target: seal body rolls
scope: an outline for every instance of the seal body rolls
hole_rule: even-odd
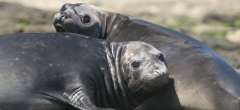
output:
[[[119,109],[132,109],[154,94],[157,90],[168,82],[168,72],[164,55],[152,46],[142,42],[112,42],[86,37],[82,35],[63,33],[30,33],[26,34],[20,34],[4,35],[0,36],[0,109],[7,110],[11,110],[16,109],[20,110],[45,109],[43,110],[70,109],[89,109],[93,110],[114,108]]]
[[[136,18],[127,15],[111,12],[86,4],[65,4],[53,18],[55,29],[56,27],[57,32],[72,32],[91,36],[115,41],[143,41],[149,43],[166,54],[169,68],[170,80],[169,84],[163,89],[159,90],[157,94],[152,97],[139,107],[139,109],[153,110],[166,109],[206,109],[225,110],[229,109],[236,110],[240,109],[240,77],[236,71],[217,54],[205,45],[194,39],[186,35],[164,27]]]

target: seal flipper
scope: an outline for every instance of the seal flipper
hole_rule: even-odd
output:
[[[88,96],[86,96],[83,89],[81,88],[79,88],[75,90],[74,91],[69,93],[67,92],[64,93],[63,96],[66,102],[71,105],[79,109],[88,109],[92,107],[93,105],[90,100]]]
[[[90,99],[86,94],[82,88],[79,88],[74,91],[70,93],[66,93],[66,91],[63,95],[64,98],[67,103],[76,108],[82,110],[115,110],[111,108],[99,108],[94,105],[90,100]]]

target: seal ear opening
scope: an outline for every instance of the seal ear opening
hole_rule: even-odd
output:
[[[168,67],[166,59],[166,57],[163,53],[159,53],[161,54],[157,55],[157,59],[158,59],[166,65],[166,67]]]
[[[161,61],[164,61],[165,59],[164,55],[161,53],[156,57]]]

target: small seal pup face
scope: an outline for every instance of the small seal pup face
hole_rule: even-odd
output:
[[[98,37],[99,39],[101,30],[100,27],[100,21],[98,16],[97,18],[98,13],[97,15],[96,9],[97,7],[90,5],[78,3],[79,4],[71,4],[67,3],[62,6],[58,13],[57,12],[53,18],[53,24],[57,32],[66,32],[79,33],[92,37]]]
[[[168,83],[169,78],[168,73],[167,65],[165,57],[161,52],[152,46],[148,44],[141,42],[129,42],[131,43],[127,44],[126,49],[124,49],[124,53],[122,57],[121,56],[122,69],[123,73],[127,73],[126,77],[125,75],[125,80],[126,80],[131,91],[135,94],[149,94],[149,95],[158,89],[162,86]]]

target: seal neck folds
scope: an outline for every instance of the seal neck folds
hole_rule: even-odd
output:
[[[100,26],[102,31],[101,32],[101,33],[99,37],[101,39],[107,39],[110,35],[111,37],[112,32],[117,33],[119,25],[121,25],[122,21],[126,19],[126,18],[121,15],[120,14],[109,11],[103,10],[105,11],[98,11],[99,15],[99,16],[103,17],[102,20],[102,22],[100,22]],[[100,8],[99,10],[101,10]]]
[[[123,72],[121,61],[121,57],[125,50],[125,45],[122,43],[114,43],[116,42],[109,43],[103,42],[104,46],[105,46],[105,50],[110,72],[107,73],[109,74],[104,75],[105,77],[109,76],[110,78],[110,80],[105,80],[105,84],[111,84],[107,86],[107,92],[112,95],[109,95],[114,97],[110,97],[112,102],[110,103],[116,103],[113,105],[118,105],[119,107],[117,108],[124,108],[122,109],[129,108],[131,106],[138,104],[142,101],[138,98],[132,93],[130,91],[127,85],[127,81],[125,78],[125,74],[128,74]],[[119,106],[120,105],[122,106]]]

